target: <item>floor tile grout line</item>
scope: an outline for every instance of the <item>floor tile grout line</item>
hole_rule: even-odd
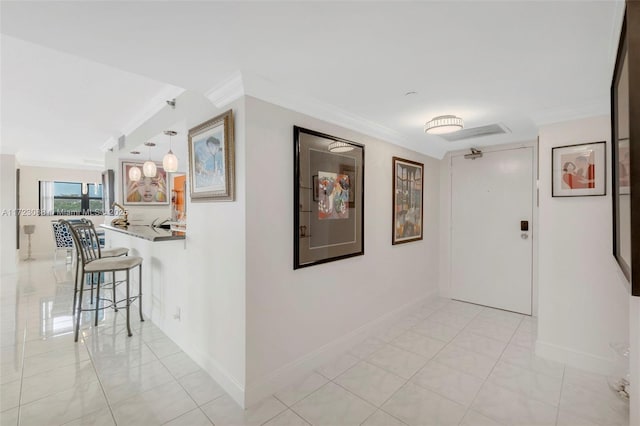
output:
[[[514,331],[511,337],[505,346],[499,357],[497,359],[491,370],[487,376],[484,380],[482,385],[474,397],[469,406],[465,415],[466,416],[469,410],[471,410],[476,400],[482,389],[489,381],[489,379],[493,373],[493,372],[500,361],[504,353],[511,342],[516,331],[522,322],[524,318],[520,318],[518,325]],[[501,423],[501,422],[491,416],[487,416],[488,417]],[[486,416],[485,412],[481,414]]]
[[[118,424],[117,420],[109,399],[107,395],[103,384],[93,359],[93,355],[88,349],[85,344],[84,337],[83,335],[82,343],[86,350],[89,354],[89,360],[90,360],[98,381],[99,385],[108,408],[115,425],[117,426]]]
[[[563,369],[560,392],[558,401],[558,405],[556,413],[556,423],[555,421],[556,426],[557,426],[559,419],[560,407],[561,409],[562,394],[564,389],[565,381],[565,369]]]
[[[22,352],[21,357],[21,367],[20,382],[20,386],[18,402],[18,407],[17,426],[21,425],[22,405],[22,395],[24,380],[24,367],[25,361],[26,339],[26,335],[27,331],[26,326],[27,322],[25,319],[25,328],[23,332]]]

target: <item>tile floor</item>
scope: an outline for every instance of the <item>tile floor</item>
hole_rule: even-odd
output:
[[[134,322],[134,337],[127,338],[122,315],[106,311],[97,327],[85,325],[80,343],[74,344],[69,309],[73,295],[69,272],[62,264],[53,269],[49,260],[21,263],[18,277],[3,277],[0,290],[1,321],[0,424],[5,425],[209,425],[367,425],[371,426],[418,425],[509,425],[608,426],[628,424],[628,405],[617,398],[607,387],[606,378],[538,358],[532,353],[537,329],[534,318],[445,299],[433,300],[297,383],[245,411],[240,409],[222,389],[151,322]]]

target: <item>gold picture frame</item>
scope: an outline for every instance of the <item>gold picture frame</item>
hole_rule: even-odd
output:
[[[190,129],[188,134],[190,198],[194,201],[233,201],[235,197],[235,152],[233,114],[232,109]]]

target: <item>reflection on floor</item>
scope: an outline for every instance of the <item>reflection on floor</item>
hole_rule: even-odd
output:
[[[243,412],[220,387],[150,321],[140,323],[133,315],[134,337],[127,338],[122,314],[106,310],[95,328],[86,319],[80,343],[74,344],[70,311],[73,290],[69,272],[63,264],[52,270],[50,261],[21,262],[18,278],[3,276],[1,286],[1,425],[191,425],[374,425],[602,425],[628,425],[628,405],[617,398],[607,387],[606,378],[537,358],[532,351],[537,329],[535,320],[520,315],[444,299],[433,300],[402,320],[295,384]]]

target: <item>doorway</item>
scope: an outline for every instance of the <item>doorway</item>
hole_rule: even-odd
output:
[[[455,299],[528,315],[532,315],[533,263],[533,234],[534,154],[532,146],[491,151],[473,159],[465,158],[464,153],[451,155],[451,297]]]

